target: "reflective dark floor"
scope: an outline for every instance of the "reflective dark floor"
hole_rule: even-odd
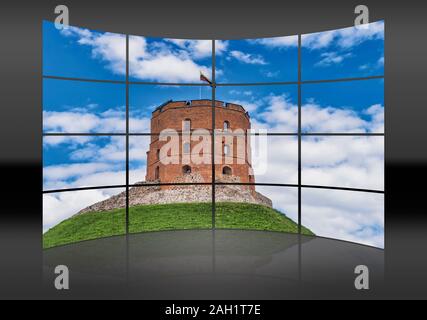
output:
[[[169,231],[135,234],[88,241],[44,250],[44,288],[47,295],[53,298],[128,298],[151,299],[279,299],[302,298],[363,298],[376,297],[382,290],[384,267],[384,250],[346,242],[329,239],[274,232],[233,230],[189,230],[187,231]],[[59,291],[54,288],[54,267],[61,264],[68,266],[70,273],[70,291]],[[368,266],[370,278],[370,289],[359,291],[354,288],[354,267],[361,264]]]

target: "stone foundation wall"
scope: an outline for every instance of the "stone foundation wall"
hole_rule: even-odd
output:
[[[185,203],[198,202],[212,202],[212,185],[174,185],[167,189],[161,189],[160,186],[151,185],[156,182],[141,182],[142,187],[133,187],[129,189],[129,206],[148,204]],[[216,185],[216,201],[221,202],[238,202],[260,204],[265,206],[272,207],[272,201],[249,186],[239,185]],[[126,193],[123,192],[103,201],[94,204],[78,212],[78,214],[94,211],[106,211],[121,208],[125,208],[126,202]],[[202,178],[196,174],[192,174],[185,177],[181,177],[174,182],[187,182],[203,182]],[[230,177],[225,180],[218,180],[218,182],[239,182],[238,177]]]

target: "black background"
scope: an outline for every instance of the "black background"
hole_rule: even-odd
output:
[[[0,227],[0,298],[43,298],[42,285],[42,200],[41,193],[42,173],[41,154],[42,150],[41,43],[42,19],[54,21],[54,7],[59,4],[66,4],[70,11],[70,24],[99,30],[150,36],[189,38],[237,38],[291,35],[346,27],[354,23],[354,6],[362,3],[354,1],[206,1],[156,1],[150,2],[122,0],[108,3],[104,1],[27,1],[2,2],[0,14],[1,32],[0,140],[1,192]],[[427,108],[426,89],[427,61],[426,24],[427,2],[408,1],[363,1],[370,8],[370,21],[384,19],[386,32],[385,49],[386,182],[385,189],[386,206],[385,211],[385,255],[386,289],[380,298],[427,298],[427,228],[425,184],[427,157]]]

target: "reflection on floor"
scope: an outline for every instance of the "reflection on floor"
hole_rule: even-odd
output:
[[[381,289],[383,279],[384,257],[383,250],[352,243],[322,238],[275,232],[232,230],[187,230],[143,233],[94,240],[44,250],[44,285],[47,295],[58,298],[58,293],[53,286],[55,266],[62,264],[68,266],[70,271],[70,290],[62,297],[103,298],[180,299],[267,299],[306,298],[325,298],[368,297]],[[361,264],[368,266],[370,277],[370,290],[362,293],[354,289],[354,267]]]

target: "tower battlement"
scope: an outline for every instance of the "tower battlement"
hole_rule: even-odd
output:
[[[155,117],[160,114],[168,110],[180,108],[204,107],[212,107],[212,100],[206,99],[197,99],[195,100],[186,100],[176,101],[170,100],[157,107],[152,113],[152,116]],[[250,118],[249,114],[242,105],[215,100],[215,108],[224,108],[226,109],[244,113],[247,118]]]

